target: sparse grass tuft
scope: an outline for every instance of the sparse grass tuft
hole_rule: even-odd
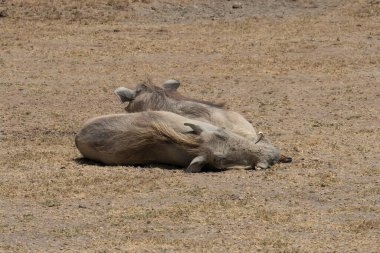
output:
[[[61,202],[59,200],[55,199],[49,199],[47,200],[46,200],[42,202],[41,203],[42,206],[47,207],[57,207],[61,206]]]

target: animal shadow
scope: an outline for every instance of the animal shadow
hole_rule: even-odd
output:
[[[92,160],[83,157],[79,157],[73,159],[74,162],[80,165],[100,166],[101,167],[111,167],[109,168],[120,166],[133,167],[137,169],[141,169],[158,168],[166,170],[178,170],[180,171],[185,169],[185,168],[167,164],[159,164],[139,165],[108,165]],[[227,169],[218,169],[212,166],[206,166],[202,169],[201,173],[217,173],[225,171]]]
[[[100,162],[94,161],[83,157],[79,157],[77,158],[71,159],[75,162],[80,165],[85,165],[98,166],[104,167],[108,166]]]

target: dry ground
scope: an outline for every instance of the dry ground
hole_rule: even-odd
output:
[[[241,8],[232,8],[233,1],[148,0],[132,1],[113,0],[15,1],[0,0],[0,252],[227,252],[378,252],[380,247],[380,145],[380,0],[273,0],[241,1]],[[294,158],[293,164],[279,165],[265,171],[243,170],[187,174],[180,169],[117,167],[107,167],[82,161],[73,141],[74,136],[85,120],[98,115],[123,112],[123,107],[111,91],[119,85],[131,87],[149,75],[158,84],[169,78],[176,78],[182,81],[181,91],[195,98],[226,101],[229,108],[241,112],[261,131],[272,137],[273,142]]]

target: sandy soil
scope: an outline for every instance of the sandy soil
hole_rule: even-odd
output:
[[[380,76],[380,0],[283,0],[231,1],[149,0],[15,1],[0,0],[0,252],[258,252],[378,252],[380,245]],[[123,112],[123,108],[112,92],[117,85],[131,87],[148,76],[158,84],[169,78],[176,78],[182,81],[181,91],[195,98],[226,101],[229,108],[240,112],[248,118],[256,128],[272,138],[273,142],[294,158],[294,163],[278,165],[265,171],[239,170],[186,175],[181,169],[119,167],[108,167],[82,161],[74,143],[74,136],[85,120],[98,115]]]

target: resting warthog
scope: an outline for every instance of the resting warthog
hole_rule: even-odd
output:
[[[287,158],[281,157],[279,149],[273,146],[266,140],[260,140],[257,144],[226,129],[220,128],[205,122],[189,119],[174,113],[163,111],[148,111],[139,113],[119,114],[98,117],[88,121],[78,133],[75,140],[77,147],[84,157],[107,164],[141,165],[157,163],[187,167],[186,172],[200,172],[203,166],[208,165],[221,169],[236,166],[245,166],[259,168],[267,168],[278,162],[286,162]]]
[[[176,91],[181,82],[174,80],[169,80],[164,83],[163,88],[153,85],[148,81],[142,84],[138,84],[134,90],[129,89],[124,87],[120,87],[115,90],[115,93],[122,102],[129,102],[128,106],[124,109],[128,112],[138,112],[150,110],[159,111],[168,111],[173,112],[188,118],[210,123],[214,125],[228,129],[235,133],[248,138],[253,141],[256,141],[258,137],[254,128],[243,116],[236,112],[223,109],[223,105],[218,104],[214,104],[210,102],[187,98]]]

